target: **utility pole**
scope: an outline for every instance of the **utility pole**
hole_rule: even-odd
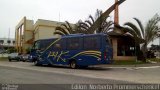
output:
[[[9,29],[8,36],[8,40],[10,40],[10,27]]]
[[[8,44],[8,49],[7,52],[9,50],[10,42],[10,29],[9,27],[8,38],[7,42]]]
[[[160,29],[157,34],[158,34],[158,37],[159,37],[159,47],[160,47]],[[159,58],[160,58],[160,50],[158,52],[159,53]],[[159,49],[160,49],[160,48]]]

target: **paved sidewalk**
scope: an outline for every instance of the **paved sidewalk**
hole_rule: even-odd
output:
[[[112,64],[111,66],[111,64],[103,65],[96,65],[92,67],[97,67],[110,68],[115,68],[128,69],[133,68],[137,69],[144,68],[156,68],[160,67],[160,62],[155,62],[157,63],[150,63],[142,64],[128,65],[116,65]]]

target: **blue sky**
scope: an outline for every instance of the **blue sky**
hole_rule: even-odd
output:
[[[0,12],[1,10],[0,19],[1,17],[0,24],[0,37],[8,37],[9,27],[10,29],[10,37],[13,38],[14,38],[15,27],[21,19],[25,16],[29,19],[32,19],[36,21],[38,19],[44,19],[49,20],[58,21],[60,20],[62,22],[67,20],[68,21],[72,23],[75,23],[80,19],[84,20],[88,18],[89,14],[94,15],[96,11],[96,9],[100,9],[104,11],[110,6],[114,3],[114,0],[0,0]],[[120,19],[120,24],[123,25],[124,23],[129,21],[134,22],[133,18],[135,17],[141,20],[144,25],[146,23],[148,19],[153,18],[151,17],[157,13],[160,15],[160,0],[127,0],[119,7]],[[109,16],[111,16],[111,19],[113,19],[113,13]],[[153,42],[157,44],[158,44],[158,41]]]

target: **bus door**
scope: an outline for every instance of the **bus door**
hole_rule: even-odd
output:
[[[39,52],[40,46],[40,41],[36,41],[33,46],[30,52],[30,59],[33,63],[37,58],[37,56]]]

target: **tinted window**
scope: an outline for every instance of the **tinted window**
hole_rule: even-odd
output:
[[[41,50],[45,50],[53,41],[54,43],[54,40],[42,40],[41,43],[40,48]]]
[[[112,41],[109,37],[109,36],[106,35],[105,38],[107,47],[108,45],[111,46],[112,45]]]
[[[67,48],[68,50],[72,50],[81,49],[82,45],[81,40],[82,42],[82,38],[71,38],[67,39]]]
[[[96,36],[94,37],[84,37],[84,49],[88,49],[92,50],[96,49],[100,49],[100,44],[101,40],[100,37]]]
[[[40,49],[40,46],[39,41],[36,41],[34,45],[33,49]]]
[[[53,47],[53,50],[64,50],[65,48],[65,39],[62,39],[58,41],[53,45],[52,49]]]

